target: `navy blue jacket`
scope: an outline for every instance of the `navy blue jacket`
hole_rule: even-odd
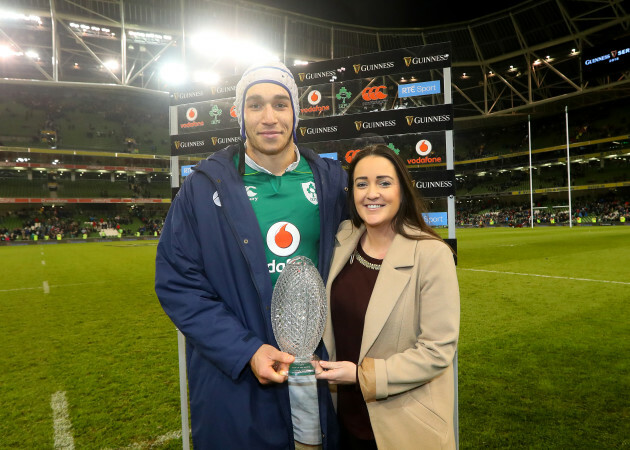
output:
[[[259,347],[266,343],[278,348],[273,333],[270,318],[272,287],[266,259],[262,234],[242,181],[232,160],[239,146],[231,146],[200,162],[186,179],[170,208],[157,249],[155,289],[163,309],[187,339],[187,361],[193,442],[195,449],[294,449],[294,444],[287,383],[264,386],[258,382],[248,363]],[[339,224],[346,216],[345,192],[347,176],[337,161],[321,158],[310,149],[300,148],[301,156],[306,158],[312,167],[320,211],[320,231],[319,270],[325,282],[329,271],[335,235]],[[324,449],[336,448],[337,443],[337,424],[327,384],[318,381],[320,417]],[[321,343],[317,354],[328,359]]]

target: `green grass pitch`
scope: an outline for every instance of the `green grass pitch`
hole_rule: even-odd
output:
[[[630,446],[628,393],[630,389],[630,226],[607,227],[457,230],[462,317],[459,350],[459,411],[461,448],[618,448]],[[53,448],[56,435],[72,436],[76,448],[181,448],[181,439],[173,436],[180,428],[176,330],[161,308],[153,291],[155,241],[37,245],[0,247],[0,343],[0,448]],[[68,417],[60,421],[52,397],[65,391]]]

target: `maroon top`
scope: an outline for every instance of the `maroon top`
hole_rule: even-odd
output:
[[[337,360],[358,363],[363,332],[365,315],[369,302],[379,271],[365,267],[355,257],[353,263],[348,262],[335,279],[331,287],[331,316],[335,340]],[[351,385],[338,384],[338,401],[337,410],[339,419],[345,428],[357,438],[367,440],[373,440],[374,436],[371,426],[368,411],[358,383]],[[357,248],[360,255],[370,263],[381,264],[382,260],[375,259],[366,255],[359,242]]]

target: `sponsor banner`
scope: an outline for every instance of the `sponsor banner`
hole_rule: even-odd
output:
[[[581,57],[582,61],[582,71],[584,78],[591,79],[604,76],[616,74],[630,69],[630,37],[627,36],[607,43],[590,48],[584,49]]]
[[[416,47],[405,48],[310,63],[305,66],[298,66],[291,68],[295,79],[298,86],[305,86],[363,78],[390,75],[396,73],[401,74],[450,67],[451,63],[451,42],[446,42]]]
[[[339,139],[357,139],[365,136],[386,135],[393,135],[434,131],[443,131],[452,129],[453,125],[452,104],[383,111],[376,113],[366,113],[302,120],[298,125],[297,135],[299,143],[306,143]]]
[[[428,225],[432,227],[444,227],[448,226],[447,216],[447,212],[429,212],[427,213],[423,213],[423,218]]]
[[[222,79],[216,86],[198,85],[192,85],[186,86],[183,90],[170,93],[170,101],[171,106],[191,104],[204,101],[217,99],[234,98],[236,89],[236,85],[240,79],[240,75]]]
[[[205,102],[193,105],[177,106],[178,134],[187,134],[202,131],[210,131],[227,128],[238,127],[238,121],[233,103],[233,99],[220,99],[209,102]]]
[[[10,204],[14,203],[21,204],[106,204],[121,203],[140,204],[171,203],[171,199],[153,198],[0,198],[0,204]]]
[[[384,143],[402,157],[408,165],[445,165],[445,145],[444,130],[452,129],[452,105],[437,105],[424,107],[384,111],[377,113],[367,113],[312,119],[304,119],[299,122],[297,132],[297,143],[313,147],[318,143],[316,150],[320,153],[337,153],[340,160],[350,162],[346,152],[362,148],[369,143]],[[238,128],[190,133],[171,136],[171,155],[185,155],[215,152],[227,146],[240,142],[240,133]]]
[[[446,146],[444,132],[430,132],[384,136],[366,136],[355,139],[314,142],[306,144],[320,154],[335,154],[342,164],[347,165],[360,150],[368,145],[379,143],[384,144],[403,159],[407,165],[428,167],[445,166]],[[424,149],[426,144],[432,149],[425,159],[438,162],[423,164],[418,163],[417,159],[420,158],[417,149]]]
[[[180,169],[181,169],[181,176],[184,177],[185,177],[191,174],[192,172],[192,168],[195,166],[193,165],[182,165]]]
[[[180,135],[175,135],[171,136],[171,155],[177,155],[177,156],[194,154],[211,153],[233,144],[240,143],[240,136],[239,129],[231,128],[233,129],[218,130],[207,132],[200,132],[192,134]]]
[[[455,174],[454,170],[437,170],[433,171],[410,169],[410,173],[416,188],[419,189],[424,197],[447,197],[455,194]]]
[[[431,82],[426,82],[407,84],[402,84],[398,86],[398,97],[404,98],[405,97],[410,97],[437,94],[441,93],[441,88],[440,81],[429,81]]]

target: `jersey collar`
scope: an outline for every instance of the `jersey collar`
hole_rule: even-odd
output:
[[[248,167],[257,171],[265,173],[269,175],[273,175],[273,173],[263,167],[259,165],[251,158],[245,152],[245,162]],[[298,149],[297,145],[294,144],[294,149],[296,156],[296,160],[292,163],[286,168],[284,173],[290,172],[296,169],[300,161],[300,153]]]

